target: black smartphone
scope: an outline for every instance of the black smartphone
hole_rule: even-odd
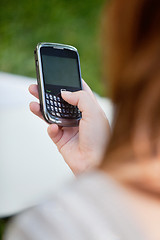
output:
[[[60,126],[69,127],[77,126],[81,118],[81,113],[77,106],[73,106],[64,101],[61,96],[61,90],[65,91],[65,90],[74,92],[82,89],[81,73],[79,55],[77,50],[75,47],[67,45],[54,43],[39,43],[36,47],[34,52],[35,58],[36,70],[38,86],[40,105],[41,111],[45,120],[49,123],[55,123]]]

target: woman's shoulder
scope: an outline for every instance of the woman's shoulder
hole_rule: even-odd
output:
[[[40,205],[31,209],[20,215],[14,220],[6,232],[5,240],[10,240],[14,239],[12,236],[18,233],[20,237],[15,240],[32,239],[48,239],[46,240],[55,239],[83,240],[86,239],[91,240],[96,239],[100,240],[105,239],[115,240],[120,238],[127,239],[127,229],[134,233],[133,236],[129,236],[129,239],[138,239],[138,231],[132,223],[126,211],[125,205],[122,200],[122,191],[114,182],[114,181],[107,176],[97,171],[96,171],[81,175],[77,180],[72,182],[65,187],[54,196]],[[40,238],[40,236],[44,236],[44,238]]]

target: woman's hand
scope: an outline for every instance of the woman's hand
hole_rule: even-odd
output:
[[[48,129],[48,133],[53,142],[55,143],[59,151],[62,155],[64,159],[73,172],[74,174],[78,174],[99,164],[103,156],[110,133],[110,129],[108,121],[105,115],[92,92],[86,83],[83,80],[83,90],[76,92],[69,92],[65,91],[61,93],[63,99],[67,102],[78,107],[82,113],[82,119],[81,119],[78,127],[58,127],[58,125],[54,124],[49,125]],[[35,102],[30,102],[30,109],[34,114],[43,119],[39,104]],[[31,94],[38,98],[38,90],[37,85],[32,85],[28,88]]]

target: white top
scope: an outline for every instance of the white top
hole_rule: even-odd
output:
[[[73,181],[70,185],[66,187],[60,192],[56,196],[52,197],[39,206],[33,208],[16,217],[9,227],[5,235],[4,240],[136,240],[146,240],[146,237],[144,237],[132,217],[122,189],[115,182],[105,175],[98,172],[90,172],[79,177],[77,181]]]

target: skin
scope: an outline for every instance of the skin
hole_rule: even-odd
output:
[[[79,127],[59,127],[55,124],[50,124],[48,127],[48,134],[51,139],[56,145],[59,151],[62,155],[65,161],[71,169],[75,175],[76,175],[89,169],[99,165],[103,156],[107,142],[109,138],[110,134],[110,127],[107,119],[103,111],[99,105],[94,95],[88,85],[83,81],[83,90],[74,93],[66,91],[61,93],[63,99],[67,102],[78,107],[82,113],[82,118],[80,121]],[[39,103],[35,102],[30,102],[30,109],[35,115],[44,120],[41,112]],[[29,92],[38,99],[38,88],[35,84],[29,86]]]

